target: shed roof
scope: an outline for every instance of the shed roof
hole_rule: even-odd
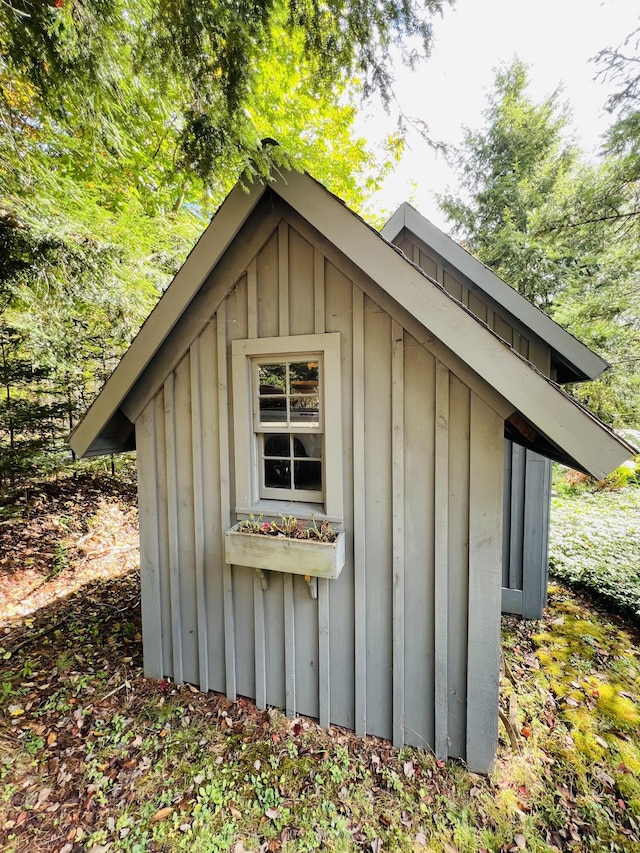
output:
[[[381,234],[392,243],[404,228],[418,238],[442,257],[444,261],[460,272],[536,335],[548,344],[552,352],[552,362],[556,368],[558,382],[568,382],[593,380],[609,367],[608,363],[526,299],[517,291],[417,211],[406,201],[397,210],[382,229]]]
[[[226,198],[87,413],[70,437],[70,444],[79,457],[133,449],[132,426],[123,409],[125,401],[148,364],[169,335],[265,193],[275,193],[325,237],[502,397],[508,436],[602,478],[631,455],[634,449],[552,383],[371,227],[310,176],[292,171],[281,174],[267,185],[258,182],[248,188],[238,184]]]

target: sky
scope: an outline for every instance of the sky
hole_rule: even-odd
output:
[[[426,122],[431,139],[458,146],[463,139],[463,127],[480,128],[487,95],[492,91],[496,68],[510,63],[516,55],[530,66],[531,97],[538,102],[561,85],[564,99],[571,105],[576,140],[587,153],[597,152],[600,137],[612,119],[603,108],[611,87],[593,79],[599,68],[589,60],[604,47],[616,47],[640,25],[640,11],[635,0],[458,0],[453,7],[446,8],[442,17],[435,17],[432,56],[413,71],[398,65],[395,94],[404,115]],[[416,131],[410,133],[402,163],[372,200],[371,207],[391,214],[402,201],[409,200],[420,212],[445,231],[450,230],[435,201],[434,193],[460,190],[442,155],[436,156]],[[395,128],[397,112],[386,117],[378,103],[366,104],[356,126],[373,145]]]

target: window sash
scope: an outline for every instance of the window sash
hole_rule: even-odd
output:
[[[323,437],[320,457],[296,457],[293,442],[296,435],[324,435],[324,393],[322,353],[301,352],[278,357],[257,357],[252,360],[252,389],[253,427],[256,444],[256,460],[258,468],[258,498],[323,503],[325,490],[324,486],[325,468]],[[317,387],[313,393],[297,393],[291,386],[291,364],[317,362]],[[261,393],[260,368],[268,365],[283,365],[285,369],[285,385],[281,394]],[[321,467],[321,489],[310,489],[296,486],[296,468],[299,472],[306,463],[318,461]],[[299,399],[318,400],[317,422],[306,426],[303,421],[292,419],[291,401]],[[266,459],[280,459],[283,473],[288,473],[290,487],[267,485]],[[269,435],[287,435],[289,439],[289,456],[271,457],[265,453],[265,437]],[[261,404],[263,400],[283,401],[285,419],[270,423],[263,419],[263,410]]]
[[[307,501],[313,503],[322,503],[324,498],[324,484],[325,470],[324,461],[320,458],[287,456],[289,457],[266,457],[264,453],[264,434],[257,434],[258,446],[259,484],[259,497],[267,499],[301,501]],[[293,469],[293,483],[292,488],[267,486],[265,480],[265,459],[276,459],[286,466],[288,463],[289,469],[289,474],[291,478],[291,466]],[[296,466],[305,465],[313,462],[319,462],[321,466],[322,489],[318,490],[306,489],[295,486]],[[294,437],[296,433],[290,433],[289,437]]]
[[[278,357],[259,357],[252,359],[252,402],[254,431],[256,434],[266,432],[284,432],[288,431],[324,433],[324,377],[322,353],[311,353],[301,352]],[[296,393],[291,391],[288,366],[301,362],[318,362],[318,380],[317,393]],[[283,394],[260,394],[260,366],[285,364],[286,368],[286,386]],[[290,410],[290,399],[313,399],[317,397],[318,401],[318,422],[306,425],[302,420],[292,422]],[[260,400],[284,400],[285,406],[286,419],[270,423],[262,421],[261,417]]]

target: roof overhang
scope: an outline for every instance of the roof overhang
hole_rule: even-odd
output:
[[[516,413],[571,465],[602,478],[634,453],[634,449],[563,392],[407,259],[395,248],[309,175],[286,171],[268,185],[268,189],[282,199],[464,363],[505,401],[501,411],[507,419]],[[119,408],[267,190],[267,185],[257,183],[248,189],[238,184],[229,194],[113,373],[69,440],[78,457],[129,449],[131,442],[130,424]]]
[[[504,281],[405,201],[382,228],[381,235],[392,243],[405,229],[426,244],[444,260],[502,306],[506,311],[551,347],[553,362],[557,372],[556,378],[559,383],[577,382],[596,379],[609,367],[608,363],[573,336]]]
[[[234,239],[266,190],[266,186],[257,183],[248,188],[238,184],[227,197],[201,236],[165,292],[143,325],[127,351],[82,419],[71,434],[69,444],[79,457],[100,455],[132,449],[120,442],[120,437],[127,429],[125,422],[133,429],[132,425],[120,410],[120,406],[200,289],[202,285]],[[112,427],[115,422],[121,427],[116,431]]]

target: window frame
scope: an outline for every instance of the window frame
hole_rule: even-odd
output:
[[[272,364],[293,364],[298,362],[298,354],[283,356],[255,356],[251,358],[252,380],[253,430],[257,439],[256,448],[256,457],[259,474],[259,499],[288,500],[293,502],[324,503],[325,485],[325,474],[324,441],[325,429],[324,406],[324,355],[322,351],[305,354],[305,361],[318,361],[318,415],[317,424],[310,426],[290,422],[289,402],[294,395],[287,381],[284,394],[288,422],[283,424],[276,422],[270,426],[261,422],[261,402],[259,371],[260,367]],[[264,462],[267,457],[265,451],[266,438],[270,435],[286,435],[290,445],[289,462],[295,466],[295,455],[292,444],[293,436],[314,435],[321,436],[322,442],[321,466],[322,480],[320,489],[277,488],[266,486]]]
[[[320,520],[324,519],[339,524],[343,519],[342,397],[341,368],[341,333],[319,334],[237,340],[232,341],[232,396],[233,408],[236,514],[242,518],[254,513],[269,516],[290,515],[303,518],[313,515]],[[262,358],[272,361],[280,357],[287,361],[295,360],[309,361],[319,357],[322,363],[321,399],[320,404],[324,450],[322,462],[323,500],[292,499],[288,490],[286,498],[260,498],[260,468],[259,433],[254,422],[254,401],[256,390],[254,364]]]

